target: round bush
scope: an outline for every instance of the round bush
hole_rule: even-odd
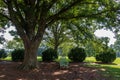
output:
[[[84,49],[83,48],[79,48],[78,47],[71,49],[71,50],[68,54],[68,58],[73,61],[76,62],[83,62],[84,61],[86,57],[86,53]]]
[[[101,54],[102,53],[98,54],[95,55],[96,61],[101,61],[100,56],[101,58]]]
[[[12,61],[18,62],[22,62],[24,59],[24,49],[14,49],[16,50],[12,51],[11,58],[12,56]]]
[[[7,54],[4,49],[1,49],[0,52],[0,58],[6,58],[7,56]]]
[[[96,55],[96,60],[99,61],[103,62],[104,63],[112,63],[116,58],[116,53],[111,49],[108,50]]]
[[[42,60],[45,61],[52,61],[58,58],[57,50],[56,52],[54,49],[50,48],[48,49],[43,52],[42,53]]]

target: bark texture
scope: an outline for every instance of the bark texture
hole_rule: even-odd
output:
[[[37,61],[37,52],[39,44],[38,42],[34,43],[34,42],[29,43],[31,44],[25,45],[25,51],[24,60],[22,64],[22,65],[19,66],[20,69],[25,70],[29,70],[33,69],[38,68]]]

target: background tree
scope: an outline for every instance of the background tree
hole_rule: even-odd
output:
[[[87,41],[85,47],[87,55],[88,56],[94,56],[99,53],[105,51],[103,50],[107,47],[106,46],[103,42],[102,40],[101,42],[101,38],[97,38],[95,35],[94,38],[91,40]]]
[[[89,19],[89,21],[86,19],[82,19],[84,20],[78,20],[80,21],[74,20],[69,20],[68,22],[62,21],[60,21],[55,23],[47,29],[46,30],[46,34],[45,34],[43,39],[47,42],[47,45],[52,47],[56,50],[57,50],[59,46],[62,51],[62,55],[63,54],[69,53],[67,52],[73,47],[69,47],[69,50],[67,49],[69,45],[72,46],[70,45],[74,46],[72,45],[76,46],[75,45],[78,47],[85,47],[86,44],[85,43],[91,39],[92,40],[93,35],[94,37],[94,32],[95,30],[93,26],[90,26],[91,21]],[[66,45],[68,46],[65,46]]]
[[[102,43],[103,44],[105,45],[104,49],[107,50],[108,49],[108,45],[110,38],[106,37],[101,37],[100,40]]]
[[[5,47],[8,49],[20,49],[24,47],[22,41],[21,40],[17,41],[19,40],[10,40],[12,41],[8,41]]]
[[[116,34],[115,39],[116,37],[116,40],[114,44],[113,46],[112,44],[112,47],[117,53],[118,58],[120,55],[120,34]]]
[[[24,47],[23,43],[21,39],[17,33],[17,31],[16,30],[13,30],[9,31],[10,35],[13,36],[13,40],[7,41],[7,43],[5,47],[8,49],[23,49]]]
[[[55,48],[53,49],[57,51],[59,46],[63,43],[71,40],[69,40],[70,38],[69,39],[69,34],[70,32],[68,28],[67,30],[67,25],[61,21],[62,22],[59,21],[57,22],[54,23],[54,24],[47,28],[43,39],[47,42],[47,44],[53,48]]]
[[[37,64],[37,55],[36,53],[40,43],[41,43],[42,38],[46,28],[58,20],[66,20],[78,18],[78,19],[87,18],[92,18],[98,20],[95,22],[101,23],[101,21],[103,25],[107,24],[108,21],[111,22],[110,18],[108,17],[115,17],[115,12],[117,8],[117,3],[112,0],[68,0],[70,1],[66,0],[1,0],[0,3],[1,4],[0,7],[1,7],[0,12],[0,17],[2,17],[2,19],[5,18],[5,21],[11,21],[13,25],[14,25],[16,29],[18,34],[23,41],[24,46],[25,50],[25,58],[21,67],[21,69],[32,69],[38,67]]]
[[[91,39],[93,38],[95,29],[94,28],[94,27],[90,25],[94,25],[92,24],[92,20],[84,19],[82,19],[78,21],[76,20],[70,20],[69,24],[69,28],[71,33],[71,37],[73,38],[73,42],[75,43],[77,47],[85,47],[85,43]]]

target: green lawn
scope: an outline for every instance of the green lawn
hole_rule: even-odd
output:
[[[96,62],[96,59],[93,57],[87,57],[85,60],[85,62]]]
[[[5,57],[7,58],[3,59],[4,60],[11,61],[11,57]]]
[[[11,61],[11,57],[7,57],[7,58],[1,60],[4,60]],[[38,61],[42,61],[42,58],[41,57],[37,57]]]
[[[93,57],[87,57],[85,60],[85,62],[96,62],[95,58]],[[112,63],[116,64],[120,64],[120,58],[118,58]]]
[[[91,63],[86,65],[90,67],[95,67],[100,69],[100,74],[102,74],[106,79],[104,80],[120,80],[120,58],[118,58],[111,64],[93,64],[90,62],[96,62],[95,58],[93,57],[87,57],[85,61]]]

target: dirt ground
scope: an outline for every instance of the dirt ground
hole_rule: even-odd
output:
[[[71,63],[69,64],[69,68],[65,69],[61,69],[59,68],[59,64],[56,62],[39,62],[39,69],[37,69],[29,71],[23,71],[17,70],[17,68],[16,67],[22,63],[18,62],[12,62],[4,61],[0,61],[0,80],[104,80],[106,79],[102,79],[100,72],[99,74],[99,69],[83,66],[84,63]]]

